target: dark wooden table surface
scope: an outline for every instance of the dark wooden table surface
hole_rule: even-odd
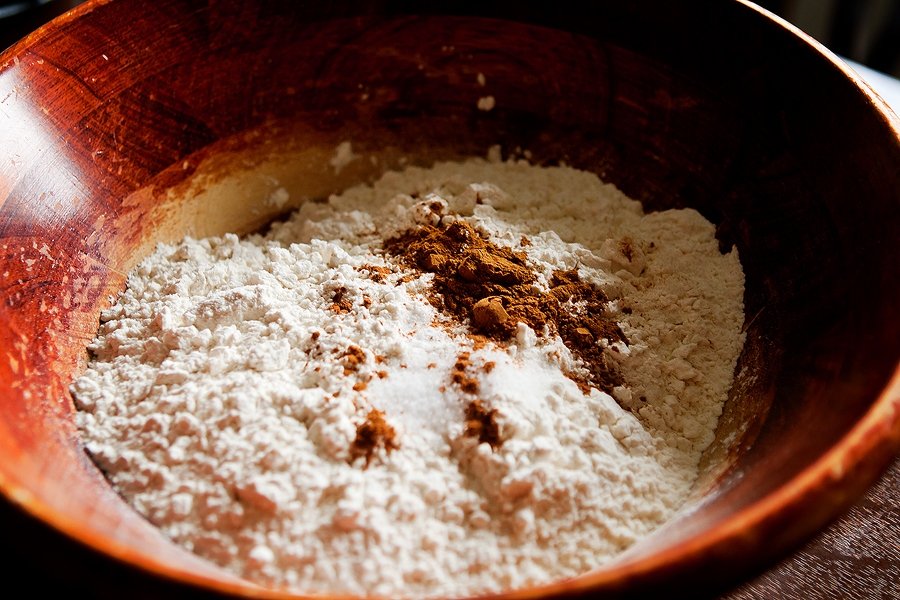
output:
[[[900,600],[900,460],[897,460],[874,487],[841,518],[795,553],[768,571],[722,596],[720,600]]]

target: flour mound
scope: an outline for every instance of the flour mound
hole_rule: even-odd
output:
[[[89,368],[72,386],[86,448],[129,502],[179,544],[250,580],[305,591],[417,597],[480,594],[575,576],[604,563],[674,515],[697,476],[700,454],[711,443],[743,342],[743,276],[736,251],[720,255],[713,226],[692,209],[644,215],[640,205],[594,175],[566,167],[540,168],[521,162],[471,161],[387,174],[372,186],[357,186],[323,203],[309,203],[264,236],[208,238],[161,246],[135,269],[116,305],[103,313]],[[435,272],[417,269],[384,250],[385,241],[423,227],[446,228],[458,220],[527,266],[530,275],[517,283],[544,299],[563,283],[595,291],[604,322],[615,323],[622,335],[592,338],[580,324],[567,334],[613,365],[622,379],[605,391],[592,386],[583,351],[572,352],[554,325],[504,324],[503,339],[487,339],[465,315],[439,311],[434,300]],[[505,321],[497,299],[478,299],[482,329]],[[584,315],[586,295],[558,295],[560,310]]]

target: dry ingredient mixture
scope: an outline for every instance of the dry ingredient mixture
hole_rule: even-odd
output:
[[[743,342],[743,276],[736,251],[720,254],[712,225],[692,209],[643,214],[641,206],[592,174],[565,167],[541,168],[519,161],[473,160],[388,173],[373,186],[357,186],[323,203],[309,203],[264,236],[208,238],[161,246],[137,267],[116,305],[104,312],[90,367],[72,386],[87,449],[117,488],[136,508],[178,543],[253,581],[303,590],[420,597],[476,594],[575,576],[603,563],[667,520],[684,500],[698,472],[699,455],[711,442]]]

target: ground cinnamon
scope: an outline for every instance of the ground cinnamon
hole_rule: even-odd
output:
[[[500,436],[499,427],[496,417],[497,413],[497,409],[486,409],[480,400],[472,400],[467,406],[465,415],[466,421],[466,436],[471,437],[477,437],[480,443],[488,443],[492,449],[496,449],[502,444],[502,440]]]
[[[336,312],[343,313],[349,313],[353,307],[353,302],[346,297],[348,291],[346,287],[339,287],[334,293],[332,297],[332,307]]]
[[[477,394],[479,388],[479,384],[478,380],[466,374],[466,369],[471,366],[469,353],[465,352],[460,354],[451,372],[451,380],[458,385],[463,392],[470,394]]]
[[[351,464],[361,457],[365,456],[365,468],[369,466],[378,448],[382,448],[388,453],[398,448],[395,430],[384,420],[384,412],[372,409],[367,416],[366,420],[358,426],[356,436],[350,447],[350,460]]]
[[[569,374],[586,393],[592,386],[608,392],[621,383],[621,378],[603,353],[599,340],[605,340],[609,343],[627,342],[618,325],[602,315],[608,300],[602,291],[580,281],[577,270],[559,271],[551,279],[549,292],[539,292],[532,284],[538,279],[529,266],[524,253],[501,247],[483,238],[466,222],[458,220],[447,226],[424,226],[384,242],[386,251],[400,257],[408,267],[434,274],[433,294],[428,298],[434,305],[463,321],[468,320],[475,332],[501,344],[506,343],[515,334],[519,321],[526,324],[541,336],[546,328],[559,334],[568,348],[585,363],[589,375]]]
[[[350,345],[344,353],[340,357],[343,361],[344,375],[347,376],[359,370],[359,365],[365,362],[366,358],[364,351],[355,345]]]

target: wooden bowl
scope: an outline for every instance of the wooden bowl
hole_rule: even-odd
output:
[[[537,164],[561,161],[596,172],[651,208],[694,207],[716,223],[723,247],[738,246],[746,274],[747,342],[716,441],[705,454],[700,478],[687,508],[673,521],[608,565],[575,580],[506,594],[518,598],[597,594],[626,598],[689,588],[692,594],[719,590],[775,561],[833,519],[872,483],[900,446],[900,246],[900,121],[855,75],[815,42],[749,4],[714,0],[556,2],[539,7],[520,2],[372,2],[290,3],[109,0],[90,2],[29,36],[0,56],[0,489],[7,500],[81,549],[66,559],[104,568],[106,586],[144,594],[288,596],[248,584],[172,545],[116,495],[83,451],[67,386],[80,371],[100,313],[123,287],[126,272],[160,240],[257,229],[278,215],[275,206],[256,203],[278,181],[295,199],[318,198],[402,164],[485,154],[491,144],[530,150]],[[342,140],[373,160],[356,160],[336,174],[327,162]],[[478,110],[478,99],[490,95],[496,100],[492,111]]]

